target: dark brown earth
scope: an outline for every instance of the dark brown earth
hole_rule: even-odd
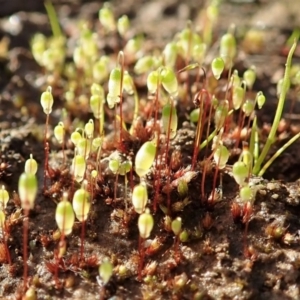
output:
[[[63,287],[57,289],[54,281],[55,251],[59,242],[53,238],[57,229],[54,217],[56,205],[64,191],[71,187],[69,169],[73,155],[72,146],[67,151],[67,165],[62,166],[62,153],[54,138],[50,138],[50,166],[57,172],[47,179],[47,191],[43,191],[43,167],[45,158],[43,140],[45,118],[40,105],[40,95],[46,86],[44,70],[34,61],[30,51],[30,39],[37,31],[51,36],[51,29],[43,7],[38,1],[0,1],[0,103],[0,135],[1,155],[0,184],[7,188],[11,199],[5,212],[8,220],[9,234],[7,242],[12,262],[11,267],[7,262],[1,241],[0,246],[0,299],[21,299],[23,294],[23,216],[17,194],[19,177],[23,170],[25,161],[31,153],[39,164],[38,177],[40,187],[34,210],[29,214],[29,286],[35,286],[38,299],[114,299],[261,299],[295,300],[300,298],[300,170],[299,141],[295,142],[275,161],[262,178],[253,176],[249,182],[258,187],[246,238],[244,225],[240,218],[234,222],[231,211],[238,195],[238,187],[231,175],[231,165],[225,169],[223,179],[223,199],[211,207],[201,197],[201,182],[203,173],[202,154],[200,154],[195,176],[191,179],[187,196],[190,203],[181,210],[176,211],[175,206],[181,205],[184,200],[174,187],[170,195],[173,206],[172,219],[178,216],[182,218],[183,226],[190,234],[190,240],[179,245],[179,257],[174,254],[174,235],[164,227],[164,212],[159,207],[154,217],[156,223],[150,238],[158,241],[158,249],[146,257],[146,266],[142,282],[137,281],[138,251],[138,241],[137,216],[131,208],[127,216],[128,220],[124,223],[124,178],[119,175],[116,200],[114,194],[116,177],[105,169],[105,161],[102,162],[104,180],[98,180],[95,190],[92,209],[86,227],[84,250],[85,262],[79,262],[81,224],[77,222],[71,235],[67,239],[67,252],[59,267],[59,280]],[[267,97],[267,103],[257,114],[264,141],[268,132],[268,124],[272,123],[277,101],[275,83],[283,75],[286,56],[286,41],[295,27],[300,26],[300,16],[292,1],[288,5],[283,1],[266,1],[225,1],[221,4],[219,20],[214,32],[214,43],[207,57],[207,65],[217,53],[217,41],[231,23],[236,23],[236,35],[240,44],[235,66],[241,73],[253,64],[257,67],[258,78],[254,86],[255,91],[262,90]],[[188,18],[200,23],[199,11],[203,7],[196,1],[128,1],[111,1],[116,17],[126,14],[132,19],[132,30],[136,33],[144,32],[147,38],[146,49],[161,47],[178,31],[185,27]],[[55,1],[62,27],[71,40],[76,20],[88,19],[96,23],[100,2]],[[178,113],[181,117],[180,128],[171,146],[170,153],[176,148],[183,154],[178,169],[171,174],[174,181],[176,171],[191,164],[196,127],[185,120],[186,115],[194,106],[191,101],[188,105],[178,104]],[[283,116],[285,124],[271,150],[270,156],[291,137],[299,132],[300,119],[299,88],[293,87],[289,93]],[[98,268],[104,257],[109,257],[115,266],[114,274],[104,291],[97,282]],[[244,34],[251,28],[257,28],[264,33],[263,46],[253,54],[243,40]],[[55,106],[50,118],[50,134],[61,117],[63,102],[63,83],[54,89]],[[161,183],[159,201],[165,206],[168,196],[164,188],[168,183],[168,175],[163,169],[159,179]],[[78,117],[86,122],[92,116],[87,110],[81,109],[70,111],[69,122]],[[214,168],[209,168],[205,183],[206,195],[212,191]],[[155,192],[153,186],[154,174],[153,170],[147,178],[149,197],[153,202]],[[141,139],[128,140],[128,150],[135,154],[141,143]],[[103,41],[103,49],[113,52],[114,36]],[[113,116],[108,117],[106,128],[107,136],[113,132]],[[298,45],[293,61],[294,65],[300,63],[300,49]],[[115,146],[113,142],[103,152],[103,157],[107,156]],[[7,55],[5,49],[7,39],[9,43]],[[90,165],[95,164],[95,158],[91,158]],[[139,181],[134,174],[134,184]],[[231,164],[238,157],[233,155]]]

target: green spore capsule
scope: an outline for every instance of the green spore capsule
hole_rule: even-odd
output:
[[[0,212],[3,209],[5,209],[9,200],[9,195],[7,191],[3,185],[2,186],[0,190]]]
[[[108,90],[107,101],[109,108],[113,108],[115,105],[116,104],[120,102],[120,96],[121,76],[121,72],[120,68],[115,68],[111,71],[108,83]]]
[[[165,90],[173,97],[175,97],[178,93],[178,84],[176,76],[173,70],[172,69],[167,67],[168,68],[164,68],[161,73],[161,82]]]
[[[163,107],[162,114],[162,121],[164,130],[167,134],[170,130],[170,136],[169,134],[170,139],[171,139],[175,138],[177,131],[177,126],[178,120],[176,108],[169,103]]]
[[[266,99],[263,93],[260,91],[259,93],[258,91],[256,98],[257,104],[259,109],[261,109],[265,103]]]
[[[121,16],[118,20],[117,25],[117,27],[118,31],[120,35],[120,36],[124,37],[128,30],[130,26],[130,22],[128,16],[126,15]]]
[[[233,108],[236,110],[238,110],[242,104],[243,101],[245,96],[245,89],[240,86],[236,87],[234,87],[233,90],[232,98]]]
[[[38,183],[35,174],[29,173],[24,173],[26,172],[22,173],[19,179],[18,186],[18,190],[22,208],[25,210],[33,209],[34,205],[34,202],[37,194],[38,188]]]
[[[151,70],[151,69],[154,65],[154,60],[152,56],[148,55],[141,57],[136,63],[134,67],[134,72],[138,75],[145,73]]]
[[[158,87],[159,81],[160,76],[158,71],[154,71],[150,72],[147,78],[147,86],[149,93],[153,93],[152,94],[156,92]]]
[[[249,117],[254,110],[255,106],[255,104],[253,100],[249,99],[247,99],[244,103],[242,107],[242,109],[246,116]]]
[[[126,92],[130,95],[133,95],[134,93],[134,83],[132,78],[128,72],[129,71],[125,71],[124,73],[123,82],[123,87]]]
[[[149,171],[154,161],[156,153],[157,146],[155,141],[149,141],[144,143],[138,151],[135,158],[135,170],[139,177],[145,176]]]
[[[78,132],[77,130],[72,133],[70,138],[72,142],[76,147],[79,141],[80,139],[81,141],[82,135],[81,136],[80,132]]]
[[[249,169],[244,162],[240,161],[233,163],[232,171],[234,178],[238,185],[243,185],[245,181],[249,174]]]
[[[97,82],[102,83],[107,79],[109,75],[108,62],[108,58],[105,56],[104,56],[99,59],[101,60],[96,61],[93,66],[92,72],[93,76],[93,79]]]
[[[104,285],[106,285],[109,281],[111,277],[113,274],[113,266],[109,260],[107,259],[102,262],[102,263],[99,267],[99,276],[100,276],[102,280]]]
[[[78,155],[80,155],[86,158],[88,158],[90,153],[91,147],[91,143],[87,139],[82,137],[77,143],[76,148],[77,146]]]
[[[71,168],[73,173],[74,178],[77,182],[81,182],[83,180],[86,168],[86,163],[85,158],[81,155],[76,155],[73,159]]]
[[[215,58],[212,62],[211,65],[211,66],[214,77],[218,80],[220,77],[224,69],[225,65],[224,60],[220,57]]]
[[[122,162],[119,167],[119,174],[123,176],[124,176],[131,170],[132,166],[132,162],[128,160],[123,162]]]
[[[240,197],[243,202],[252,201],[254,196],[252,189],[248,186],[245,186],[240,189]]]
[[[83,188],[81,188],[74,193],[72,205],[73,205],[73,209],[75,213],[77,219],[81,222],[85,221],[87,220],[91,205],[90,196],[89,192],[87,191]]]
[[[178,236],[180,234],[182,227],[182,219],[179,217],[176,218],[176,219],[172,221],[171,226],[171,228],[175,236]]]
[[[5,214],[2,209],[1,211],[0,209],[0,229],[3,229],[5,224]]]
[[[63,195],[63,199],[59,202],[56,208],[55,219],[58,227],[62,234],[67,235],[71,234],[75,219],[75,215],[73,210],[72,205],[67,199],[67,194]]]
[[[87,138],[92,139],[94,134],[94,122],[91,118],[88,122],[88,123],[85,124],[85,130],[84,128]]]
[[[63,122],[59,122],[58,125],[55,126],[54,131],[54,135],[57,140],[59,144],[62,144],[64,140],[64,131],[65,131]]]
[[[220,43],[220,55],[221,57],[224,61],[226,65],[231,64],[236,54],[236,41],[234,36],[230,33],[226,33],[226,34],[222,36]]]
[[[230,153],[227,148],[223,145],[219,145],[214,154],[214,158],[215,162],[217,165],[219,169],[224,169],[228,161],[230,154]]]
[[[141,238],[145,239],[149,238],[150,235],[154,225],[154,220],[151,214],[150,213],[149,209],[146,209],[144,213],[139,216],[138,221],[138,225],[139,233]]]
[[[172,68],[175,65],[177,57],[177,48],[176,43],[172,42],[168,43],[167,43],[163,51],[165,65]]]
[[[252,67],[251,68],[246,70],[243,75],[243,78],[246,83],[247,87],[251,90],[256,79],[256,76],[255,69],[256,68]]]
[[[26,160],[24,168],[25,173],[30,173],[35,175],[37,171],[38,167],[38,165],[35,159],[34,160],[32,154],[30,154],[30,158]]]
[[[46,91],[42,93],[40,101],[44,112],[47,116],[48,115],[52,112],[52,108],[54,101],[52,94],[52,88],[49,86]]]
[[[134,209],[138,214],[142,214],[144,212],[148,199],[148,195],[147,188],[144,182],[135,186],[132,193],[132,202]]]
[[[110,7],[109,3],[105,2],[103,6],[99,11],[99,20],[101,24],[105,29],[106,31],[111,32],[109,31],[114,31],[116,27],[116,23],[114,17],[114,15]]]

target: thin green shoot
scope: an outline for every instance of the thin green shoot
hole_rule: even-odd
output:
[[[263,176],[263,175],[265,172],[270,166],[274,161],[277,158],[293,143],[300,137],[300,132],[299,132],[287,142],[279,149],[276,152],[265,164],[261,169],[259,173],[258,172],[258,176]]]
[[[295,40],[290,50],[287,58],[285,71],[283,80],[282,89],[279,99],[274,119],[273,123],[266,142],[260,155],[254,166],[253,171],[255,175],[259,174],[261,167],[261,165],[268,153],[272,144],[274,143],[276,134],[282,114],[284,105],[285,103],[287,93],[289,88],[290,78],[290,72],[292,60],[293,55],[297,45],[297,41]]]
[[[53,5],[51,1],[50,0],[46,0],[44,5],[47,12],[48,17],[50,22],[52,33],[54,37],[58,37],[62,36],[62,32],[59,24],[57,15]]]

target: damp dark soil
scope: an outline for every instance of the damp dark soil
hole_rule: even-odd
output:
[[[53,138],[49,137],[50,149],[49,165],[52,169],[43,188],[44,176],[43,168],[45,159],[43,137],[45,126],[45,118],[40,105],[40,96],[45,87],[44,71],[34,60],[30,51],[30,39],[38,31],[50,36],[51,30],[43,5],[39,5],[40,1],[13,1],[0,1],[0,141],[1,145],[0,182],[9,191],[10,199],[6,210],[8,238],[7,242],[12,262],[11,266],[7,263],[2,232],[0,247],[0,299],[21,299],[23,294],[23,215],[17,193],[19,176],[23,172],[25,160],[32,154],[39,164],[38,177],[40,187],[34,208],[29,215],[28,259],[29,285],[35,286],[38,299],[164,299],[252,299],[293,300],[300,299],[300,179],[300,142],[296,141],[275,161],[262,178],[253,176],[250,181],[257,191],[249,224],[245,225],[241,217],[233,218],[233,204],[237,201],[239,188],[232,176],[230,164],[223,172],[222,198],[210,207],[201,196],[201,185],[204,166],[200,154],[198,163],[188,182],[188,194],[182,198],[177,191],[177,179],[191,171],[186,168],[191,164],[195,134],[195,126],[186,121],[182,122],[177,134],[170,147],[171,154],[175,149],[181,153],[180,160],[169,175],[167,168],[161,167],[159,193],[157,210],[154,216],[155,224],[146,253],[142,281],[138,281],[139,246],[139,235],[137,227],[137,216],[131,207],[125,214],[124,205],[125,186],[123,176],[117,178],[107,170],[106,161],[102,160],[103,177],[96,181],[91,214],[85,225],[84,260],[80,261],[81,223],[75,223],[72,234],[67,237],[67,251],[58,267],[59,281],[62,286],[57,288],[55,282],[56,261],[54,254],[58,246],[57,227],[54,216],[57,203],[64,191],[72,189],[72,180],[69,169],[74,152],[71,146],[66,151],[67,161],[63,164],[62,152]],[[256,91],[262,90],[267,97],[267,103],[258,114],[258,123],[261,128],[262,140],[265,140],[276,109],[276,81],[282,77],[287,52],[285,42],[295,27],[300,26],[299,10],[292,6],[298,1],[266,1],[223,1],[214,35],[216,41],[225,32],[231,23],[235,23],[237,37],[241,39],[249,28],[256,28],[264,33],[263,45],[259,50],[247,51],[249,45],[241,46],[235,66],[241,73],[252,65],[256,65],[258,77],[254,87]],[[134,33],[145,33],[149,49],[163,46],[178,31],[185,27],[188,19],[200,22],[198,13],[204,4],[199,1],[139,1],[127,0],[123,1],[111,1],[116,16],[126,14],[131,18]],[[77,19],[86,19],[96,23],[100,2],[54,1],[63,30],[70,36]],[[291,137],[299,131],[300,121],[299,89],[293,88],[289,93],[278,138],[272,147],[270,156]],[[174,242],[174,236],[168,228],[164,211],[169,198],[173,218],[180,216],[185,230],[189,233],[189,241],[179,244],[177,251]],[[115,267],[113,276],[104,290],[98,277],[98,267],[105,257],[109,257]],[[53,90],[55,101],[54,109],[50,119],[50,133],[61,118],[63,101],[62,86]],[[122,149],[134,154],[141,144],[141,140],[126,137]],[[206,174],[205,187],[206,197],[212,192],[214,167],[209,167]],[[70,122],[77,118],[86,121],[92,116],[83,109],[76,109],[70,118]],[[152,202],[155,194],[153,170],[147,178],[149,197]],[[193,108],[193,103],[177,106],[182,117]],[[300,50],[298,45],[293,62],[300,64]],[[101,46],[109,52],[113,50],[109,40]],[[102,155],[108,157],[113,147],[108,144]],[[217,46],[213,46],[209,57],[217,55]],[[138,182],[138,178],[133,174],[131,185]],[[107,125],[107,136],[114,125]],[[90,166],[95,165],[95,157],[90,159]],[[169,194],[167,187],[170,180],[172,187]]]

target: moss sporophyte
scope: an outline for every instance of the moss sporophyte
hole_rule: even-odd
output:
[[[82,21],[77,27],[76,42],[73,49],[68,49],[51,2],[46,4],[54,36],[48,38],[40,33],[34,36],[31,43],[32,56],[44,70],[46,84],[39,100],[46,119],[43,141],[45,154],[42,169],[37,162],[42,159],[34,154],[27,156],[18,185],[19,209],[23,211],[23,296],[29,300],[38,285],[29,287],[32,282],[28,275],[28,222],[31,210],[39,210],[34,206],[37,195],[44,201],[54,201],[56,209],[53,214],[56,224],[52,232],[53,254],[47,266],[54,275],[56,289],[62,288],[69,273],[95,279],[93,269],[97,269],[101,297],[106,297],[112,281],[135,277],[149,286],[163,277],[158,269],[169,269],[158,264],[155,256],[149,261],[149,256],[163,249],[173,259],[165,264],[175,269],[184,259],[184,243],[199,239],[213,227],[214,217],[211,212],[223,200],[224,182],[230,180],[237,191],[230,204],[233,221],[242,223],[244,227],[243,245],[245,256],[251,257],[247,238],[248,226],[254,211],[257,188],[251,183],[254,176],[262,176],[270,165],[300,134],[296,134],[269,158],[271,146],[275,145],[277,133],[288,91],[299,83],[299,72],[291,73],[292,58],[298,42],[292,44],[287,57],[284,76],[278,88],[279,97],[273,122],[265,141],[261,133],[262,124],[257,113],[268,101],[266,92],[256,90],[256,83],[259,79],[255,66],[245,67],[243,74],[235,62],[239,49],[239,42],[232,27],[217,41],[213,30],[217,20],[219,6],[214,2],[202,11],[206,21],[199,30],[191,21],[160,49],[145,49],[142,35],[132,36],[129,17],[125,15],[116,19],[111,4],[105,3],[99,11],[97,25]],[[108,244],[105,253],[97,253],[95,259],[91,254],[90,241],[102,242],[102,229],[113,235],[130,240],[130,257],[122,258]],[[0,228],[6,253],[6,262],[12,264],[7,216],[10,191],[1,183],[0,196]],[[176,288],[174,297],[178,296],[190,280],[182,272],[167,283]],[[194,210],[205,211],[205,216],[197,226],[188,217]],[[283,227],[267,229],[268,234],[279,240],[285,233]],[[107,53],[100,40],[116,39]],[[220,51],[213,57],[208,55],[213,41]],[[43,191],[41,190],[40,173],[43,169]],[[106,224],[104,229],[97,225],[100,219]],[[78,227],[82,231],[78,239]],[[210,245],[205,248],[209,254]]]

